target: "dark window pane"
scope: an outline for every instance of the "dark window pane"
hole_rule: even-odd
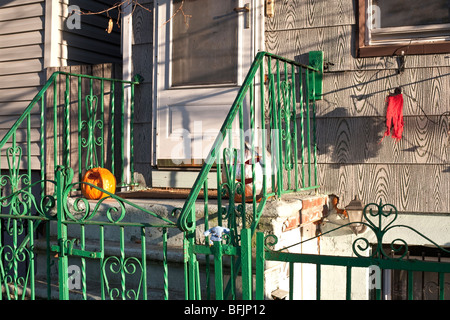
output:
[[[450,23],[450,0],[373,0],[371,4],[378,6],[380,10],[380,16],[379,27],[384,28],[389,27],[412,26],[440,24]]]
[[[184,13],[191,16],[186,20],[180,11],[171,22],[173,26],[172,71],[172,86],[237,83],[237,46],[238,14],[232,10],[237,6],[237,1],[197,0],[186,0],[183,6]],[[173,0],[174,12],[180,7],[182,0]]]

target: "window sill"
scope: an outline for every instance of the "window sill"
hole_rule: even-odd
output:
[[[444,42],[429,43],[419,44],[412,44],[408,45],[404,44],[392,45],[382,45],[360,46],[358,49],[357,56],[361,58],[368,57],[393,56],[401,55],[403,50],[405,55],[432,54],[439,54],[450,53],[450,44],[449,40]]]

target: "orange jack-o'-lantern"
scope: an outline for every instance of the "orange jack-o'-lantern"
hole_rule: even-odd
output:
[[[114,176],[108,169],[97,167],[98,168],[93,168],[87,171],[83,177],[82,182],[86,182],[96,186],[105,190],[111,193],[115,193],[116,185],[116,180]],[[88,199],[92,199],[97,200],[108,196],[109,195],[87,184],[82,184],[81,188],[83,196]]]

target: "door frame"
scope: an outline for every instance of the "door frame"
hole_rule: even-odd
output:
[[[157,166],[157,154],[158,116],[157,112],[158,106],[158,89],[161,84],[158,78],[160,58],[158,58],[159,52],[159,48],[161,41],[158,30],[165,21],[159,15],[158,5],[160,1],[156,1],[154,4],[154,16],[153,37],[154,41],[153,50],[153,78],[152,107],[152,125],[151,164],[152,168]],[[251,31],[252,50],[251,55],[254,58],[259,51],[264,51],[264,42],[265,10],[264,6],[265,0],[239,0],[239,6],[244,6],[245,3],[250,3],[250,19],[252,24]],[[244,70],[244,68],[239,68],[238,73],[238,81],[237,86],[240,86],[248,70]],[[166,66],[165,67],[166,72],[170,72],[170,67]]]

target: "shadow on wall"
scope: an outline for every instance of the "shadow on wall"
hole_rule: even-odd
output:
[[[347,107],[336,107],[332,102],[328,102],[333,106],[332,110],[327,113],[320,115],[317,119],[317,147],[319,159],[338,167],[342,164],[351,163],[362,163],[369,159],[377,156],[382,146],[380,142],[383,136],[385,129],[385,117],[387,105],[383,109],[378,111],[378,107],[370,106],[379,112],[380,116],[370,117],[356,117],[352,115]],[[378,93],[382,93],[388,96],[390,92],[383,91],[359,95],[352,95],[350,97],[354,104],[349,107],[354,107],[362,101],[367,100],[373,95]],[[304,64],[308,64],[308,53],[295,56],[295,61]],[[323,100],[327,104],[327,95],[334,92],[324,93]],[[368,82],[381,80],[374,75]],[[349,88],[340,88],[339,91],[345,90]],[[387,75],[388,78],[394,75]]]
[[[382,146],[380,142],[383,136],[385,129],[385,117],[351,117],[345,107],[338,107],[317,119],[317,131],[318,157],[330,157],[326,162],[331,163],[338,167],[342,164],[351,163],[362,163],[369,159],[377,156]]]
[[[77,65],[86,64],[91,65],[105,63],[122,63],[121,44],[121,33],[119,25],[117,21],[119,15],[117,9],[107,10],[108,8],[112,8],[117,1],[115,0],[105,0],[101,3],[97,1],[72,0],[67,10],[72,10],[63,18],[62,25],[62,38],[63,42],[60,45],[61,57],[67,65]]]

